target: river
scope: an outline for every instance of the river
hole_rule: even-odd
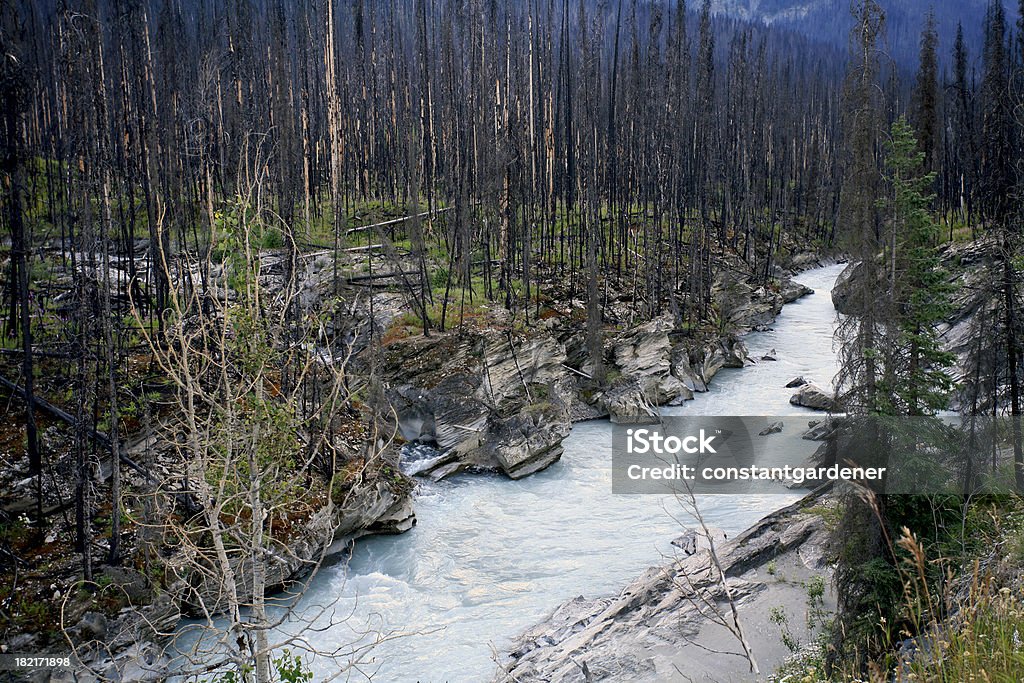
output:
[[[648,567],[663,562],[688,516],[671,496],[628,496],[611,494],[611,429],[607,420],[577,424],[565,442],[562,460],[544,471],[517,482],[498,475],[464,475],[438,483],[420,482],[414,499],[418,525],[404,535],[366,538],[358,542],[348,563],[324,568],[312,581],[297,606],[308,615],[320,605],[332,605],[334,624],[306,637],[319,650],[348,650],[352,643],[384,640],[362,655],[362,664],[340,675],[343,679],[397,682],[487,681],[495,674],[495,653],[504,652],[515,635],[543,618],[560,604],[581,594],[591,598],[616,592]],[[826,387],[838,369],[832,342],[836,318],[829,292],[843,265],[833,265],[804,272],[797,278],[816,292],[784,307],[772,331],[752,333],[743,340],[754,359],[775,348],[778,361],[762,361],[741,370],[721,370],[708,391],[680,407],[663,409],[666,414],[789,416],[809,412],[788,404],[794,390],[783,387],[789,379],[801,374]],[[707,524],[733,535],[772,511],[798,499],[798,493],[769,495],[709,495],[698,500]],[[338,671],[339,660],[322,657],[312,660],[318,682]],[[322,615],[313,624],[326,627],[328,618]]]

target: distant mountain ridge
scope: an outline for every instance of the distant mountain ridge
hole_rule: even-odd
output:
[[[958,22],[962,23],[972,59],[980,57],[982,28],[989,0],[878,0],[886,14],[886,40],[890,53],[901,65],[912,66],[916,64],[920,33],[929,10],[934,10],[940,38],[940,52],[945,58],[950,54]],[[712,0],[712,10],[717,14],[791,28],[823,42],[846,46],[852,21],[850,0]],[[1015,22],[1018,14],[1016,1],[1004,0],[1009,21]]]

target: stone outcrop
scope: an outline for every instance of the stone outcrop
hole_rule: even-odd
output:
[[[972,381],[968,366],[970,357],[980,351],[985,363],[998,364],[1001,351],[985,341],[993,323],[1002,319],[1002,301],[999,292],[992,289],[991,280],[1000,277],[1000,248],[997,239],[988,237],[966,242],[950,244],[942,248],[941,265],[947,274],[947,282],[950,287],[950,312],[945,320],[935,327],[944,350],[954,354],[958,360],[951,369],[952,377],[958,388],[949,408],[956,409],[965,396]],[[852,294],[862,278],[862,268],[859,263],[851,263],[840,276],[832,293],[833,301],[838,311],[845,314],[857,314],[856,307],[851,300]],[[981,413],[991,408],[987,398],[994,392],[984,388],[980,393],[983,401],[976,407]],[[982,373],[985,382],[990,373]]]
[[[858,275],[860,270],[858,262],[851,262],[839,275],[834,285],[831,295],[834,307],[839,313],[846,314],[851,314],[853,311],[850,299],[852,290],[857,281]]]
[[[657,422],[659,417],[658,404],[655,398],[656,388],[652,388],[650,382],[635,378],[628,378],[616,384],[602,394],[598,400],[598,405],[614,424],[643,424]]]
[[[950,407],[955,409],[962,403],[975,401],[970,387],[975,381],[971,368],[971,358],[980,352],[984,368],[986,364],[999,366],[1002,352],[995,337],[991,335],[992,326],[1005,318],[1003,298],[1000,291],[992,289],[991,280],[1000,278],[999,242],[991,237],[967,243],[949,245],[942,253],[942,264],[948,274],[948,282],[951,288],[950,313],[947,320],[937,326],[943,349],[956,355],[958,361],[952,369],[953,378],[958,390]],[[980,413],[991,409],[991,390],[983,387],[979,393],[981,398],[976,408]],[[983,370],[979,379],[983,385],[991,381],[988,373]],[[1002,391],[1005,401],[1010,392]]]
[[[661,316],[624,333],[611,342],[612,354],[611,364],[619,378],[597,401],[613,422],[630,423],[656,420],[658,415],[657,407],[666,404],[677,404],[691,399],[698,384],[692,381],[688,383],[673,373],[673,344],[670,336],[674,327],[670,316]],[[683,375],[689,379],[693,373],[688,368]]]
[[[514,643],[495,679],[499,681],[564,681],[569,683],[595,681],[737,680],[750,674],[738,640],[707,615],[709,606],[728,616],[730,598],[735,604],[747,638],[762,671],[769,671],[781,664],[789,652],[769,623],[770,610],[781,605],[803,605],[808,595],[800,583],[818,575],[828,584],[825,520],[809,508],[821,502],[814,495],[769,516],[732,541],[714,540],[720,573],[699,533],[679,537],[680,557],[668,565],[651,568],[616,596],[592,599],[581,596],[560,606],[547,620],[523,633]],[[804,619],[789,619],[797,638],[811,637]],[[741,656],[707,656],[707,650],[736,653]],[[826,608],[832,605],[832,593],[825,591]]]
[[[604,382],[597,382],[581,327],[572,323],[571,315],[539,321],[528,335],[476,329],[402,339],[386,345],[382,373],[387,385],[386,393],[402,437],[409,442],[434,445],[440,453],[405,464],[405,471],[438,479],[469,469],[500,471],[517,478],[556,462],[561,453],[561,441],[572,421],[606,417],[617,423],[656,422],[661,405],[679,405],[703,391],[721,368],[740,368],[752,362],[738,334],[771,322],[785,304],[813,291],[782,275],[765,285],[750,285],[751,275],[738,266],[721,270],[713,288],[715,303],[729,332],[718,336],[708,332],[683,332],[667,314],[604,338]]]
[[[484,442],[503,471],[512,479],[518,479],[545,468],[558,460],[563,452],[561,444],[570,431],[570,424],[564,407],[550,403],[538,403],[527,407],[517,414],[496,422],[488,429]]]
[[[670,372],[676,378],[691,392],[706,392],[707,384],[701,371],[695,363],[698,355],[685,344],[677,344],[670,350]]]
[[[728,335],[711,342],[688,339],[673,343],[673,324],[669,317],[662,316],[629,331],[611,341],[612,355],[609,363],[618,377],[597,399],[597,405],[615,423],[638,423],[658,421],[657,407],[663,405],[678,405],[693,398],[695,392],[704,392],[712,378],[722,367],[743,368],[749,359],[747,349],[736,335]]]
[[[803,439],[813,441],[823,441],[835,434],[839,426],[838,421],[833,418],[829,418],[822,420],[813,420],[808,422],[808,429],[802,436]]]
[[[814,290],[802,284],[791,279],[784,279],[780,289],[780,295],[784,304],[791,303],[807,295],[813,294]]]
[[[858,289],[866,284],[864,281],[867,276],[861,262],[851,262],[839,275],[834,285],[831,295],[834,307],[840,313],[846,315],[857,315],[864,304],[856,301],[855,294]],[[879,281],[884,276],[879,273]]]

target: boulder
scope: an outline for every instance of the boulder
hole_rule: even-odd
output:
[[[726,353],[722,350],[709,361],[707,355],[694,354],[686,347],[672,344],[669,335],[675,327],[670,316],[661,316],[622,334],[612,341],[612,363],[618,378],[596,398],[595,404],[600,412],[607,414],[614,423],[648,423],[658,421],[658,405],[678,405],[693,398],[694,391],[706,391],[705,373],[711,375],[726,362]]]
[[[581,402],[575,400],[575,381],[568,377],[566,347],[549,335],[517,338],[494,330],[461,335],[449,334],[398,341],[387,347],[385,376],[401,382],[386,392],[401,434],[407,441],[435,445],[440,453],[404,463],[405,472],[440,479],[471,468],[503,471],[513,477],[542,469],[559,458],[560,433],[568,428],[570,411],[583,415]],[[667,333],[653,325],[649,335],[640,334],[623,363],[645,365],[658,355],[659,335],[664,337],[666,351],[661,374],[668,376]],[[522,414],[538,417],[536,406],[546,402],[557,405],[557,418],[544,417],[539,424],[530,422]]]
[[[721,368],[741,368],[745,366],[748,358],[748,352],[742,341],[735,337],[728,337],[720,340],[716,343],[706,346],[703,351],[701,367],[701,375],[705,384],[709,383]]]
[[[670,316],[660,316],[627,332],[612,342],[615,366],[624,376],[631,377],[651,375],[668,375],[671,369],[670,353],[672,345],[668,335],[674,326]]]
[[[694,395],[692,390],[680,380],[671,374],[646,379],[646,384],[654,387],[654,395],[656,400],[659,405],[681,405],[684,401],[692,400]]]
[[[81,640],[78,642],[84,643],[92,641],[104,641],[107,635],[108,623],[106,616],[98,612],[91,611],[86,612],[74,628],[76,637]]]
[[[695,555],[698,551],[705,551],[709,549],[712,543],[719,544],[724,542],[727,538],[726,533],[720,529],[714,528],[708,528],[705,530],[686,529],[683,534],[671,541],[671,545],[680,549],[682,555],[687,556]]]
[[[837,427],[835,420],[831,419],[826,419],[819,421],[809,421],[808,425],[808,429],[802,436],[803,439],[813,441],[822,441],[830,437],[836,431]]]
[[[469,463],[459,459],[457,450],[451,451],[452,457],[433,469],[429,470],[428,474],[429,478],[436,482],[459,473],[470,470],[473,466]]]
[[[784,279],[781,284],[780,289],[780,294],[784,304],[791,303],[807,295],[814,294],[814,290],[802,284],[791,279]]]
[[[705,350],[700,367],[700,374],[705,384],[709,384],[714,377],[721,368],[725,367],[725,359],[721,348],[709,347]]]
[[[755,298],[731,312],[728,319],[735,329],[746,330],[767,325],[772,322],[781,310],[781,298],[756,294],[765,290],[755,290]]]
[[[809,383],[803,376],[799,376],[790,380],[785,386],[787,388],[795,388],[800,387]]]
[[[749,354],[745,346],[742,341],[735,337],[731,337],[721,342],[723,350],[725,367],[730,368],[743,368],[748,360]]]
[[[781,421],[777,421],[770,424],[759,432],[759,436],[764,436],[772,434],[780,433],[784,427],[784,423]]]
[[[357,538],[371,532],[368,530],[381,520],[394,519],[404,507],[412,488],[412,482],[395,468],[386,475],[382,473],[374,479],[358,483],[342,496],[335,496],[335,506],[331,511],[333,516],[323,522],[330,525],[334,541],[343,538]],[[311,523],[309,531],[299,541],[314,545],[318,542],[316,525]],[[280,571],[282,583],[288,580],[285,571]],[[292,541],[293,552],[297,542]]]
[[[840,407],[833,394],[827,392],[821,388],[814,384],[809,383],[801,386],[797,392],[790,399],[790,403],[794,405],[822,411],[837,411]]]
[[[598,404],[607,412],[611,421],[616,424],[653,424],[660,420],[655,394],[637,378],[632,378],[620,383],[602,394],[598,400]]]
[[[859,262],[851,262],[847,266],[839,275],[832,289],[831,296],[834,308],[840,313],[847,314],[851,312],[849,300],[853,283],[859,266]]]
[[[170,670],[171,660],[162,647],[150,642],[142,642],[136,644],[124,651],[103,667],[97,669],[99,680],[110,681],[138,682],[153,681],[165,681]]]
[[[416,519],[411,497],[406,496],[401,498],[388,510],[366,528],[367,534],[397,535],[406,532],[416,525]]]
[[[712,295],[723,318],[733,330],[744,331],[771,323],[779,313],[784,302],[780,294],[764,286],[757,286],[751,283],[752,276],[741,269],[733,269],[724,266],[717,274],[712,289]]]
[[[697,550],[697,534],[695,530],[689,529],[670,543],[674,546],[681,549],[683,555],[689,556],[695,554]]]
[[[679,380],[674,377],[669,377],[662,380],[659,386],[659,393],[666,396],[673,395],[673,397],[663,401],[664,404],[671,406],[679,406],[694,398],[694,392],[687,386]]]
[[[805,245],[798,244],[794,242],[787,246],[795,251],[787,258],[782,254],[776,259],[780,265],[793,272],[798,272],[822,266],[823,264],[820,257],[820,253],[813,251],[804,251]]]
[[[778,361],[776,350],[774,348],[760,357],[762,361]]]

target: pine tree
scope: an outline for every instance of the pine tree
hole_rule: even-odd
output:
[[[896,303],[896,352],[893,356],[895,368],[889,375],[895,380],[883,389],[891,402],[886,412],[915,416],[928,415],[947,407],[952,384],[947,371],[955,359],[943,349],[935,326],[946,318],[950,311],[949,292],[936,247],[939,240],[939,227],[930,214],[929,207],[934,198],[930,190],[935,177],[935,172],[925,172],[926,157],[905,118],[901,117],[893,124],[887,148],[886,167],[890,189],[886,207],[896,240],[894,259],[893,297]]]
[[[851,57],[844,95],[843,114],[846,160],[840,210],[844,231],[839,237],[857,260],[856,279],[849,299],[855,314],[847,317],[836,332],[841,342],[841,369],[838,380],[848,413],[855,419],[865,419],[864,428],[858,430],[865,463],[877,450],[881,440],[873,418],[887,407],[884,380],[887,373],[886,352],[889,347],[887,337],[892,320],[885,237],[878,202],[882,191],[878,160],[882,105],[879,99],[880,50],[878,46],[884,26],[884,13],[874,0],[862,0],[854,7],[854,27],[851,33]],[[876,509],[857,497],[846,497],[844,518],[836,534],[843,538],[835,574],[837,593],[837,621],[827,663],[830,669],[845,661],[864,667],[871,654],[868,644],[874,632],[880,596],[895,591],[887,571],[883,500]]]

